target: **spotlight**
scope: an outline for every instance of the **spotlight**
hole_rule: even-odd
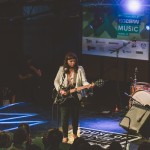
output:
[[[149,32],[150,28],[150,24],[147,24],[146,26],[146,30],[148,30]]]
[[[126,6],[128,10],[129,11],[133,13],[139,12],[141,9],[141,5],[140,0],[128,0],[126,4]]]

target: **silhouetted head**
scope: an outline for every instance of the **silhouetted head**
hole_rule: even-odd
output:
[[[41,148],[35,144],[31,144],[27,146],[26,149],[27,150],[41,150]]]
[[[16,129],[13,135],[13,139],[14,145],[20,145],[24,143],[26,140],[27,142],[28,134],[27,136],[27,131],[23,128],[19,128],[17,129]]]
[[[30,129],[29,125],[26,123],[20,123],[18,126],[18,128],[22,128],[26,130],[28,135],[30,135],[31,132]]]
[[[103,148],[101,146],[97,145],[91,145],[91,146],[90,150],[103,150]]]
[[[120,143],[116,141],[113,141],[110,145],[109,150],[122,150],[122,147]]]
[[[43,135],[43,140],[42,141],[45,147],[45,148],[50,147],[59,147],[59,145],[62,141],[63,137],[63,135],[61,131],[58,130],[60,129],[51,129],[48,131],[49,132]]]
[[[148,142],[143,142],[139,145],[138,150],[150,150],[150,143]]]
[[[6,148],[10,147],[10,146],[12,142],[10,134],[4,131],[0,131],[0,148]]]
[[[81,137],[77,137],[74,141],[70,148],[70,150],[90,150],[90,145],[86,140]]]

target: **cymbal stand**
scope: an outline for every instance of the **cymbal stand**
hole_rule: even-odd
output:
[[[136,91],[137,78],[138,69],[139,68],[135,67],[134,76],[133,82],[134,92]]]
[[[130,78],[132,79],[132,82],[130,86],[130,94],[134,94],[132,93],[136,92],[137,78],[138,69],[139,68],[135,67],[134,72],[134,80],[131,76]],[[128,108],[131,108],[132,104],[131,98],[130,100],[129,98],[128,104]]]

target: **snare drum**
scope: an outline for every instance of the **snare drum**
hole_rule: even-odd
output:
[[[142,91],[139,91],[135,92],[132,96],[133,100],[132,98],[132,104],[139,104],[140,106],[140,104],[144,106],[147,105],[149,105],[150,107],[150,92],[141,90]]]

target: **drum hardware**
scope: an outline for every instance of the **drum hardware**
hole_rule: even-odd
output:
[[[136,85],[137,79],[138,68],[136,67],[135,66],[134,78],[134,85]]]
[[[135,67],[134,76],[133,83],[134,89],[136,88],[137,81],[137,77],[138,69],[139,68]],[[135,91],[135,90],[134,90],[134,91]]]
[[[130,98],[130,101],[134,101],[139,104],[139,105],[144,106],[141,102],[137,101],[134,97],[133,99],[133,96],[129,95],[128,93],[124,92],[124,94]]]
[[[134,80],[131,76],[130,79],[132,79],[132,83],[130,87],[130,94],[132,94],[140,90],[145,90],[150,92],[150,84],[145,82],[137,82],[137,77],[138,69],[139,68],[135,67],[134,72]]]
[[[137,90],[134,94],[130,95],[126,94],[128,93],[123,93],[126,95],[129,97],[130,97],[129,102],[129,108],[133,107],[131,106],[135,104],[136,104],[146,107],[150,107],[150,92],[149,92],[145,90],[140,90],[138,92]]]
[[[135,92],[136,91],[137,79],[138,68],[136,67],[135,66],[134,73],[134,78],[130,77],[130,78],[132,81],[132,83],[130,87],[130,92],[131,94]]]
[[[140,103],[144,106],[148,106],[146,105],[150,106],[150,93],[148,91],[144,90],[138,90],[140,91],[136,91],[132,96],[132,98],[136,99],[137,100],[133,102],[133,104],[136,104],[138,100],[138,103]]]

